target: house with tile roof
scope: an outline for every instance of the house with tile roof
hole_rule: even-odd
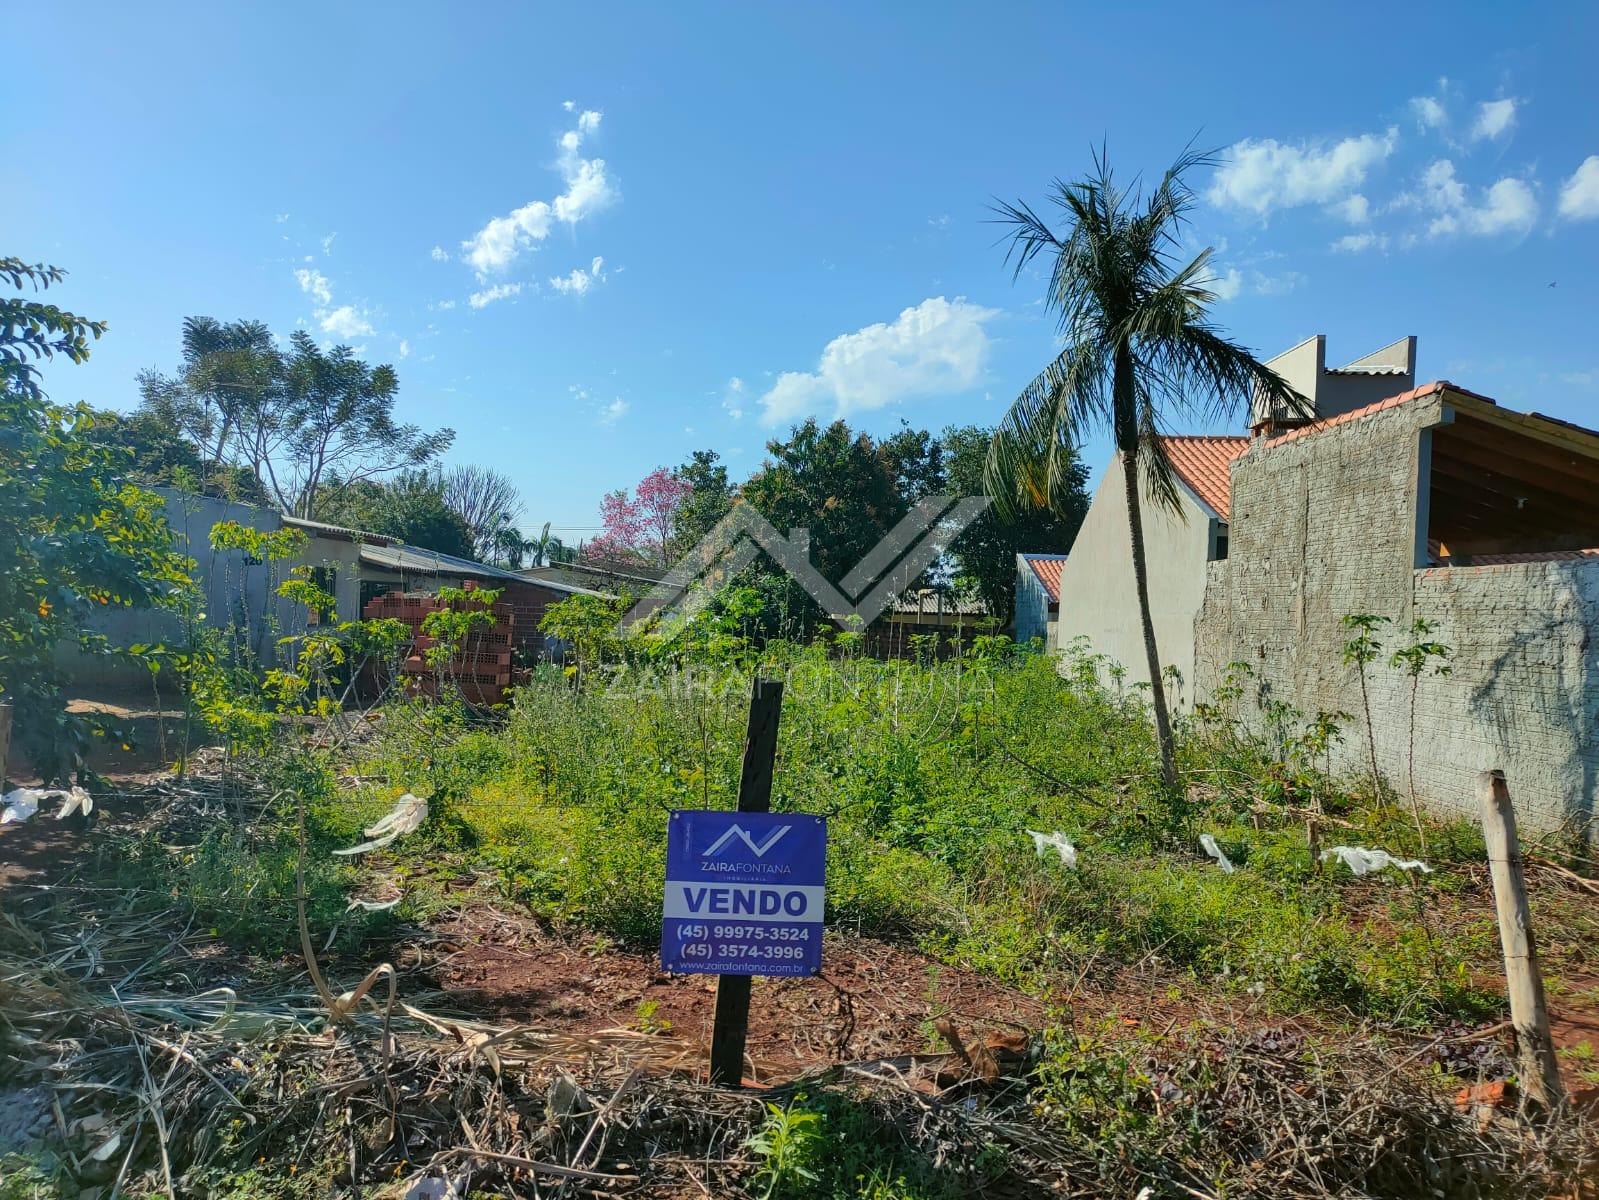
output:
[[[1017,643],[1026,644],[1038,639],[1047,647],[1056,644],[1056,625],[1059,609],[1060,574],[1067,557],[1063,554],[1017,553],[1016,558],[1017,573],[1013,637]]]
[[[1194,630],[1195,692],[1210,696],[1234,663],[1248,663],[1257,696],[1284,702],[1303,713],[1347,711],[1342,765],[1355,771],[1368,746],[1359,677],[1342,659],[1346,614],[1370,614],[1386,619],[1376,634],[1385,649],[1367,679],[1378,769],[1402,796],[1414,780],[1418,797],[1436,810],[1475,813],[1475,776],[1485,769],[1505,770],[1520,821],[1531,827],[1599,838],[1599,434],[1537,413],[1518,413],[1447,381],[1438,381],[1283,432],[1265,428],[1233,462],[1229,474],[1229,554],[1207,565],[1204,599]],[[1415,621],[1427,622],[1429,639],[1450,647],[1448,674],[1423,674],[1413,696],[1405,673],[1386,665],[1387,655],[1411,642]]]
[[[1227,557],[1229,541],[1229,466],[1250,444],[1246,436],[1175,436],[1162,439],[1178,483],[1178,511],[1146,501],[1141,506],[1152,619],[1162,660],[1174,668],[1181,681],[1169,699],[1180,708],[1187,700],[1193,669],[1193,629],[1204,598],[1207,563]],[[1142,627],[1136,602],[1126,497],[1121,469],[1114,463],[1108,467],[1069,553],[1058,569],[1056,598],[1059,612],[1054,637],[1045,643],[1050,649],[1068,649],[1075,643],[1126,668],[1128,682],[1147,680]]]
[[[1286,376],[1315,403],[1314,417],[1253,411],[1251,437],[1172,437],[1164,440],[1179,482],[1179,512],[1143,504],[1151,605],[1161,659],[1182,677],[1168,692],[1177,709],[1211,698],[1242,663],[1253,684],[1239,720],[1259,719],[1265,703],[1282,703],[1303,714],[1350,712],[1334,765],[1358,772],[1368,752],[1360,678],[1343,659],[1346,615],[1380,616],[1381,661],[1367,671],[1372,733],[1379,770],[1401,796],[1414,778],[1418,799],[1437,810],[1473,812],[1476,773],[1504,769],[1524,824],[1599,838],[1599,433],[1537,413],[1518,413],[1448,381],[1413,386],[1413,338],[1333,372],[1325,369],[1321,338],[1291,350]],[[1121,472],[1110,468],[1061,571],[1056,649],[1083,638],[1086,649],[1121,664],[1129,683],[1146,678]],[[1450,647],[1449,671],[1412,681],[1386,659],[1411,641],[1417,620],[1428,623],[1428,639]]]

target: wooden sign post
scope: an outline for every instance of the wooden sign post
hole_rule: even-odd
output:
[[[769,812],[783,691],[783,681],[756,677],[753,684],[737,809],[741,812]],[[718,975],[710,1054],[710,1082],[717,1086],[737,1087],[741,1084],[751,995],[751,975]]]
[[[1526,1097],[1548,1112],[1560,1108],[1565,1098],[1555,1051],[1532,927],[1513,808],[1503,771],[1481,772],[1478,783],[1478,795],[1503,951],[1511,1014],[1520,1062],[1519,1074]]]

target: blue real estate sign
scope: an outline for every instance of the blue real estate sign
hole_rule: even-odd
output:
[[[662,954],[663,968],[670,972],[781,976],[806,976],[820,973],[826,844],[826,818],[805,815],[697,810],[672,811],[668,831]]]

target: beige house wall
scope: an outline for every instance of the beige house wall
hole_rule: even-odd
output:
[[[1147,662],[1133,571],[1125,489],[1119,456],[1110,463],[1061,572],[1059,612],[1052,649],[1069,650],[1076,638],[1086,639],[1088,650],[1123,666],[1127,685],[1148,681]],[[1185,488],[1180,488],[1180,511],[1175,514],[1146,495],[1141,503],[1152,616],[1162,667],[1175,666],[1183,682],[1168,695],[1174,707],[1187,707],[1193,694],[1195,620],[1205,599],[1206,571],[1219,524],[1211,510]]]

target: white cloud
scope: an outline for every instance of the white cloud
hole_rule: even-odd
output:
[[[1366,224],[1370,217],[1370,203],[1363,194],[1355,193],[1330,206],[1332,211],[1350,224],[1361,225]]]
[[[1573,220],[1579,220],[1599,218],[1599,155],[1590,155],[1562,185],[1559,196],[1558,209],[1561,216]]]
[[[1391,155],[1398,142],[1397,128],[1389,128],[1385,133],[1346,138],[1327,148],[1319,143],[1286,144],[1270,139],[1244,139],[1229,149],[1226,161],[1217,171],[1207,195],[1213,204],[1251,211],[1264,218],[1271,210],[1315,203],[1329,203],[1345,196],[1363,182],[1369,170]]]
[[[1512,97],[1499,100],[1484,102],[1479,105],[1471,134],[1473,140],[1496,139],[1510,131],[1515,121],[1518,101]]]
[[[1237,268],[1230,268],[1223,274],[1212,278],[1206,286],[1222,302],[1234,300],[1240,293],[1243,286],[1243,276]]]
[[[603,257],[597,256],[592,259],[590,268],[586,271],[582,268],[574,268],[568,275],[550,278],[549,283],[555,290],[564,294],[584,295],[595,283],[604,282],[606,276],[602,273]]]
[[[319,305],[326,306],[332,303],[332,293],[330,281],[316,269],[299,268],[294,271],[294,276],[302,291],[312,296]]]
[[[434,245],[430,253],[430,256],[434,262],[445,262],[449,261],[450,257],[449,253],[443,249],[441,245]]]
[[[403,359],[410,356],[410,346],[408,340],[401,339],[398,349],[399,356]]]
[[[1332,251],[1343,253],[1359,253],[1370,250],[1386,250],[1389,242],[1387,235],[1368,232],[1347,235],[1336,240],[1331,246]]]
[[[1272,276],[1256,271],[1252,273],[1251,288],[1255,295],[1268,296],[1284,294],[1297,288],[1304,280],[1304,276],[1297,271],[1287,271],[1280,275]]]
[[[744,406],[748,398],[746,383],[739,377],[735,376],[730,378],[724,390],[721,402],[724,409],[733,420],[741,420],[744,414]]]
[[[1471,203],[1467,188],[1456,176],[1451,160],[1437,160],[1423,174],[1421,202],[1437,213],[1428,228],[1428,234],[1434,237],[1460,233],[1476,236],[1491,236],[1508,233],[1524,234],[1532,229],[1538,214],[1538,204],[1532,188],[1525,180],[1509,177],[1500,179],[1484,190],[1480,204]]]
[[[1205,285],[1220,302],[1229,302],[1244,294],[1267,296],[1285,293],[1294,289],[1303,281],[1303,276],[1291,270],[1280,275],[1269,275],[1257,268],[1251,268],[1246,271],[1231,267],[1224,272],[1213,276]]]
[[[322,250],[325,255],[331,253],[331,247],[338,234],[335,232],[321,238],[320,243]]]
[[[370,335],[375,331],[364,314],[351,305],[344,305],[335,309],[317,314],[323,332],[337,338],[351,338]]]
[[[457,306],[457,301],[453,298],[442,300],[428,304],[429,311],[447,311],[452,310]]]
[[[1441,81],[1440,95],[1436,96],[1414,97],[1409,102],[1410,108],[1417,121],[1419,127],[1425,130],[1440,128],[1447,123],[1448,117],[1446,105],[1442,94],[1443,86],[1447,81]]]
[[[574,111],[575,107],[575,101],[569,99],[562,102],[562,107],[565,111],[570,112]]]
[[[291,213],[285,212],[276,214],[275,219],[276,223],[282,224],[288,222]]]
[[[481,309],[502,299],[517,295],[521,292],[523,285],[519,282],[495,285],[473,293],[468,298],[468,303],[472,309]]]
[[[599,422],[604,425],[614,424],[630,410],[627,402],[618,396],[602,409],[599,415]]]
[[[523,253],[548,237],[554,219],[573,225],[614,201],[617,195],[603,159],[582,157],[578,152],[585,137],[599,125],[600,114],[587,109],[578,119],[578,128],[566,132],[556,141],[560,153],[556,165],[566,189],[551,201],[534,200],[489,221],[470,238],[461,243],[462,255],[483,281],[488,275],[504,271]]]
[[[830,409],[839,416],[878,409],[912,397],[951,394],[974,386],[986,363],[989,341],[984,325],[998,313],[958,297],[951,302],[940,295],[902,311],[893,323],[878,323],[832,339],[824,349],[814,372],[784,372],[761,398],[764,422],[773,424]]]

